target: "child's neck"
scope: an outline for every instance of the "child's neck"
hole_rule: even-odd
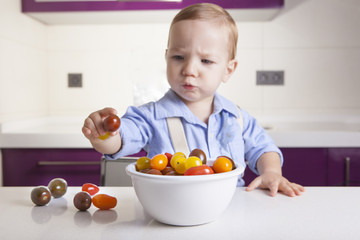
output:
[[[194,102],[185,102],[185,103],[192,113],[196,116],[203,122],[207,124],[208,122],[208,120],[213,111],[213,99],[205,99],[200,101]]]

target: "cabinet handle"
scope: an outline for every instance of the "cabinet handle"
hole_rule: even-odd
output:
[[[345,179],[344,183],[345,181],[345,186],[349,186],[350,180],[350,159],[351,161],[350,157],[346,157],[345,160]]]
[[[69,166],[92,165],[100,165],[100,162],[90,161],[40,161],[36,164],[39,166]]]

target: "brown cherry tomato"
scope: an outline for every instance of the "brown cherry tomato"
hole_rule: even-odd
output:
[[[117,205],[117,200],[115,197],[105,194],[96,194],[92,199],[92,201],[93,205],[101,210],[107,210],[113,208]]]
[[[89,208],[90,208],[92,201],[90,194],[88,192],[82,191],[83,192],[79,192],[74,196],[73,203],[76,208],[81,211],[85,211]]]
[[[120,118],[116,115],[112,114],[105,119],[103,123],[104,129],[109,132],[113,132],[117,131],[120,126]]]

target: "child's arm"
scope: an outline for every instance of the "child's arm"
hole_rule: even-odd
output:
[[[116,110],[112,108],[104,108],[104,109],[91,113],[85,120],[82,129],[83,134],[89,139],[94,149],[101,153],[106,154],[113,154],[119,151],[121,147],[121,138],[118,130],[114,132],[109,133],[109,137],[103,140],[98,137],[107,134],[103,126],[103,120],[107,117],[112,114],[117,114]]]
[[[257,162],[257,168],[260,176],[256,178],[250,183],[246,189],[247,191],[251,191],[258,187],[263,188],[270,189],[270,196],[275,196],[278,191],[282,192],[287,195],[292,197],[298,195],[305,191],[304,187],[298,184],[289,182],[287,179],[282,176],[280,160],[278,153],[274,152],[267,152],[260,156]]]

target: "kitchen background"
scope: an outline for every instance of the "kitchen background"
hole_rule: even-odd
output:
[[[47,24],[21,12],[21,0],[0,0],[0,186],[19,186],[44,184],[54,176],[66,177],[73,186],[87,182],[100,183],[100,163],[101,155],[93,150],[89,142],[81,133],[82,122],[89,113],[107,106],[115,107],[121,116],[129,105],[136,105],[160,98],[168,88],[165,71],[165,52],[170,22],[176,10],[167,15],[168,21],[155,21],[159,16],[154,11],[144,18],[139,18],[136,12],[125,11],[123,23],[71,24]],[[222,86],[218,91],[259,119],[276,143],[281,148],[286,159],[283,170],[285,176],[307,186],[360,185],[360,0],[285,0],[285,5],[272,20],[252,21],[238,21],[239,37],[237,57],[239,61],[238,68],[230,81]],[[256,86],[256,74],[257,70],[280,70],[285,72],[285,83],[281,86]],[[79,88],[68,88],[68,73],[82,73],[83,86]],[[71,161],[70,167],[56,168],[42,165],[48,161],[57,162],[62,166],[64,162]],[[78,161],[92,162],[85,171],[82,164],[72,167]],[[81,13],[94,23],[93,13]],[[56,18],[56,13],[47,13],[48,17]],[[71,17],[65,17],[64,21],[71,22]]]
[[[127,106],[159,98],[167,89],[164,54],[166,48],[168,32],[170,22],[155,23],[47,25],[21,13],[21,0],[1,0],[0,17],[0,122],[37,116],[52,115],[77,115],[86,116],[93,111],[106,106],[115,107],[121,114],[126,110]],[[349,114],[360,114],[360,0],[285,0],[285,6],[273,20],[262,22],[238,22],[239,35],[238,54],[239,66],[231,80],[220,88],[220,92],[256,116],[264,115]],[[256,70],[285,70],[285,84],[281,86],[256,86]],[[67,88],[67,73],[83,73],[83,88]]]

